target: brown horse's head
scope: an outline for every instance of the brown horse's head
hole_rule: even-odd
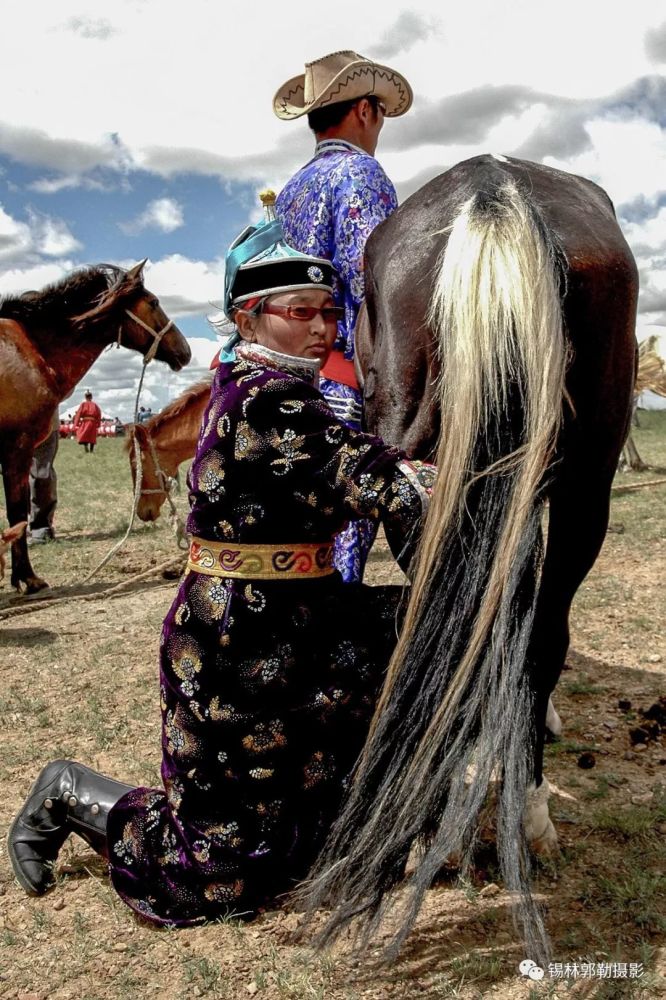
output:
[[[105,341],[110,343],[117,339],[119,344],[166,363],[177,372],[191,360],[191,353],[188,343],[177,327],[164,313],[156,296],[143,286],[143,275],[145,259],[127,271],[111,265],[100,265],[90,270],[92,274],[104,274],[109,285],[94,301],[91,307],[70,320],[72,325],[82,331],[90,327],[103,330]]]
[[[136,447],[140,450],[141,466],[141,491],[137,508],[137,514],[141,521],[149,522],[157,520],[162,506],[167,498],[165,487],[164,476],[175,477],[177,470],[168,457],[160,453],[150,438],[150,421],[145,425],[137,424],[129,425],[126,444],[129,455],[133,486],[136,491],[137,475],[137,464]],[[160,468],[156,466],[156,458]]]
[[[128,290],[123,327],[123,339],[126,346],[133,348],[146,355],[154,348],[154,358],[167,362],[172,369],[177,371],[190,362],[191,351],[187,342],[177,327],[167,316],[162,309],[157,297],[143,286],[143,276],[144,260],[136,265],[121,278],[120,289],[122,295],[122,286],[126,285]]]

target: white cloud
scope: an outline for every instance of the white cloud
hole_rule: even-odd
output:
[[[414,10],[407,10],[401,12],[393,23],[389,24],[382,32],[380,41],[369,46],[362,53],[379,62],[393,58],[399,54],[410,49],[418,42],[424,42],[432,40],[433,33],[437,32],[439,22],[434,17],[425,15]]]
[[[169,315],[175,317],[202,313],[202,326],[205,326],[205,315],[215,311],[213,303],[222,301],[224,284],[224,261],[219,259],[210,262],[191,260],[175,253],[145,267],[145,283],[160,299],[161,304]]]
[[[591,138],[591,148],[578,155],[567,158],[545,157],[546,163],[587,177],[597,182],[608,192],[615,204],[627,203],[639,193],[647,198],[664,189],[666,173],[666,132],[656,123],[635,118],[623,121],[593,118],[586,122],[585,127]]]
[[[34,266],[38,261],[39,255],[50,257],[61,257],[72,253],[82,246],[73,235],[64,221],[50,216],[38,214],[28,209],[28,223],[17,220],[8,214],[0,204],[0,260],[8,264],[14,262],[17,271],[26,266]]]
[[[30,211],[28,212],[35,250],[40,254],[50,257],[63,257],[81,248],[82,244],[74,237],[64,221]]]
[[[40,194],[54,194],[64,190],[72,189],[81,187],[88,190],[96,190],[101,191],[110,190],[111,186],[89,175],[73,174],[69,175],[65,174],[55,178],[40,178],[28,184],[27,189]]]
[[[32,248],[32,236],[29,226],[11,217],[0,204],[0,260],[6,261],[22,257]]]
[[[184,217],[182,207],[175,199],[167,197],[152,200],[146,207],[133,221],[118,224],[125,233],[132,234],[138,233],[146,229],[156,229],[165,233],[170,233],[184,225]]]
[[[40,263],[26,267],[4,269],[0,270],[0,296],[16,295],[28,290],[38,290],[47,285],[58,281],[74,268],[73,262],[69,260],[56,262]]]
[[[63,30],[68,30],[86,39],[90,39],[105,40],[118,33],[118,29],[114,27],[110,21],[104,18],[99,18],[95,19],[87,17],[77,16],[72,16],[63,26]]]
[[[652,216],[639,223],[628,222],[624,224],[624,232],[627,239],[634,248],[636,253],[645,256],[655,252],[661,252],[666,254],[666,206],[663,206]],[[662,178],[662,182],[666,184],[666,176]]]
[[[601,99],[655,69],[652,61],[661,51],[665,25],[655,25],[655,0],[632,0],[631,18],[605,17],[600,26],[598,5],[563,0],[555,7],[540,3],[509,6],[489,0],[443,8],[437,0],[426,0],[414,6],[382,0],[338,0],[335,17],[302,20],[296,33],[288,20],[272,19],[270,32],[256,32],[257,5],[216,5],[207,0],[190,0],[187,18],[174,2],[153,3],[119,0],[99,18],[83,14],[79,0],[63,0],[36,22],[30,4],[13,5],[10,17],[14,37],[31,37],[31,75],[26,81],[21,47],[9,47],[3,55],[3,72],[18,84],[2,112],[0,149],[22,161],[58,169],[71,179],[103,164],[119,172],[143,166],[166,177],[185,170],[227,178],[281,181],[309,154],[313,144],[305,122],[279,122],[271,112],[271,96],[281,82],[302,71],[305,61],[334,50],[350,48],[393,61],[412,83],[417,100],[407,118],[386,124],[379,157],[389,150],[401,184],[427,170],[433,175],[462,156],[487,150],[488,132],[506,117],[506,129],[496,129],[495,148],[509,153],[527,137],[507,117],[524,112],[540,93],[551,109],[557,101],[588,102]],[[546,116],[544,131],[534,136],[533,149],[568,158],[585,138],[586,122]],[[526,101],[512,109],[493,108],[493,89],[523,91]],[[424,132],[432,106],[441,106],[441,119],[425,151],[410,132]],[[246,47],[224,44],[224,39],[252,37],[252,75],[248,77]],[[618,160],[617,173],[632,171],[627,147]],[[483,98],[476,114],[465,105],[477,94]],[[54,186],[56,177],[35,182]]]
[[[645,45],[647,54],[650,59],[657,63],[661,63],[666,62],[666,21],[658,27],[649,29],[646,34],[645,39]]]
[[[92,139],[81,139],[75,137],[79,129],[75,128],[70,135],[56,133],[49,122],[45,120],[43,126],[34,127],[20,122],[7,122],[5,115],[5,120],[0,122],[0,151],[14,160],[32,166],[39,166],[74,174],[84,172],[100,166],[106,166],[121,171],[127,166],[129,154],[117,140],[107,134],[100,134],[99,129]],[[48,81],[44,81],[44,87],[48,88]]]
[[[623,229],[624,233],[637,261],[640,279],[639,310],[638,324],[642,326],[652,323],[666,321],[666,205],[640,222],[625,222]]]

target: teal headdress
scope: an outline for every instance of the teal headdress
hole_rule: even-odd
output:
[[[232,244],[226,256],[224,299],[224,313],[231,320],[237,307],[250,299],[302,288],[320,289],[332,292],[335,270],[330,261],[301,253],[287,244],[280,222],[276,219],[274,210],[275,194],[271,190],[260,193],[265,212],[265,219],[260,225],[247,227]]]

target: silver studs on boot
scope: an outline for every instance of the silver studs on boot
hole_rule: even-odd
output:
[[[70,795],[67,802],[68,806],[72,808],[76,806],[78,801],[75,795]]]
[[[98,804],[94,803],[91,807],[91,811],[92,815],[96,815],[100,812],[100,808]]]
[[[53,808],[53,800],[50,798],[46,798],[43,803],[45,808],[49,810]]]

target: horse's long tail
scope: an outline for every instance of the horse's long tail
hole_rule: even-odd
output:
[[[497,842],[504,882],[518,900],[530,957],[544,957],[547,938],[529,890],[529,867],[522,822],[527,785],[532,780],[533,704],[527,654],[535,608],[541,557],[540,494],[560,427],[566,362],[557,255],[541,217],[505,174],[492,191],[474,194],[457,215],[438,269],[429,318],[441,351],[441,434],[437,457],[439,472],[421,542],[405,621],[348,798],[310,881],[301,894],[309,906],[335,905],[322,939],[331,938],[355,916],[363,913],[368,934],[387,911],[387,892],[402,879],[409,850],[415,842],[421,847],[405,893],[400,894],[402,917],[393,940],[398,948],[412,925],[426,891],[444,862],[455,855],[467,866],[479,831],[480,811],[492,780],[498,784]]]

